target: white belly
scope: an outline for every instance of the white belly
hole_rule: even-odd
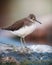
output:
[[[12,33],[18,36],[23,37],[27,36],[28,35],[33,32],[36,28],[36,24],[34,22],[33,24],[29,26],[25,26],[21,28],[20,29],[15,31],[11,31]]]

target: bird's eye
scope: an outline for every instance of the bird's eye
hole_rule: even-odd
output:
[[[33,19],[34,21],[34,16]]]

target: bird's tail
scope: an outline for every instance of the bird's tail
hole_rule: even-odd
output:
[[[0,28],[2,30],[8,30],[8,28]]]
[[[5,28],[0,28],[0,30],[5,30]]]

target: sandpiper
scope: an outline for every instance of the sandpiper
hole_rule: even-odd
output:
[[[37,22],[41,24],[41,22],[37,21],[35,15],[34,14],[30,14],[29,16],[23,19],[16,22],[10,26],[6,28],[4,28],[2,29],[8,30],[13,34],[20,37],[21,42],[22,46],[26,48],[25,39],[25,37],[31,33],[36,29],[36,25],[35,22]]]

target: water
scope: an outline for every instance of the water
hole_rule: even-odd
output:
[[[2,30],[0,30],[0,43],[4,43],[14,45],[20,46],[18,45],[22,44],[20,42],[20,38],[18,37],[14,37],[16,36],[12,37],[14,35],[10,35],[12,34],[8,31]]]

